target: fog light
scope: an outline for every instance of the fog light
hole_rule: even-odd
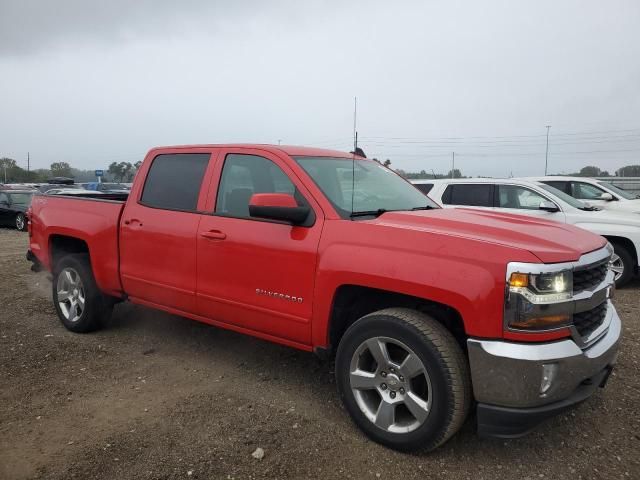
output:
[[[540,393],[543,397],[549,391],[556,376],[558,368],[558,365],[554,363],[555,364],[543,364],[542,373],[542,377],[540,387]]]

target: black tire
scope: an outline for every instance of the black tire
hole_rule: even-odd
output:
[[[390,308],[364,316],[349,327],[342,338],[337,351],[335,371],[338,390],[345,407],[358,427],[373,440],[390,448],[402,451],[432,450],[443,444],[461,428],[469,411],[472,394],[468,363],[462,350],[451,333],[441,324],[426,314],[406,308]],[[360,408],[351,387],[350,376],[352,358],[364,341],[376,337],[386,337],[408,346],[422,363],[429,376],[432,390],[429,394],[431,405],[428,415],[421,425],[408,433],[395,433],[378,427]],[[397,407],[392,417],[397,418]]]
[[[636,263],[633,256],[623,244],[616,242],[612,242],[614,249],[614,254],[618,256],[624,268],[622,275],[615,281],[617,288],[624,286],[633,278],[636,267]]]
[[[85,254],[73,254],[63,257],[56,265],[53,273],[52,290],[53,303],[59,318],[64,326],[72,332],[81,333],[91,332],[99,329],[107,322],[111,315],[114,303],[98,289],[92,271],[89,256]],[[84,306],[76,320],[68,318],[58,300],[58,283],[61,275],[66,275],[67,272],[75,272],[79,278],[84,296]]]
[[[18,213],[15,218],[15,225],[17,230],[22,231],[26,231],[27,229],[27,221],[25,215],[22,213]]]

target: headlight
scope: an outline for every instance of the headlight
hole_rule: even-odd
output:
[[[555,303],[567,300],[571,298],[573,288],[571,271],[559,271],[561,272],[535,274],[519,273],[512,273],[509,280],[509,291],[515,293],[519,293],[532,303],[538,304],[551,303]]]
[[[571,300],[573,287],[573,275],[571,269],[552,273],[512,273],[509,278],[505,311],[505,318],[506,324],[510,329],[534,331],[552,330],[569,326],[572,321],[572,311],[567,305],[567,301]]]

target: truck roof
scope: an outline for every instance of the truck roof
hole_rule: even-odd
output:
[[[232,148],[237,147],[258,149],[273,152],[283,152],[291,156],[337,157],[352,158],[352,154],[348,152],[321,148],[290,145],[256,144],[248,143],[233,143],[231,144],[203,144],[181,145],[154,147],[151,151],[183,149],[212,148]]]

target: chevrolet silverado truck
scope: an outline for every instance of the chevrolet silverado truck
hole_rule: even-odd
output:
[[[116,302],[127,301],[321,355],[334,356],[338,392],[353,421],[374,441],[399,450],[434,449],[458,432],[470,410],[475,409],[479,434],[504,438],[521,436],[544,419],[582,401],[604,385],[615,362],[621,329],[620,320],[610,300],[614,290],[611,245],[602,237],[570,225],[517,215],[464,209],[442,209],[396,173],[374,161],[346,153],[312,148],[257,145],[205,145],[155,148],[149,152],[137,174],[129,195],[102,195],[95,198],[35,195],[29,216],[30,248],[26,256],[38,266],[52,272],[52,299],[63,326],[74,332],[91,332],[106,323]]]

